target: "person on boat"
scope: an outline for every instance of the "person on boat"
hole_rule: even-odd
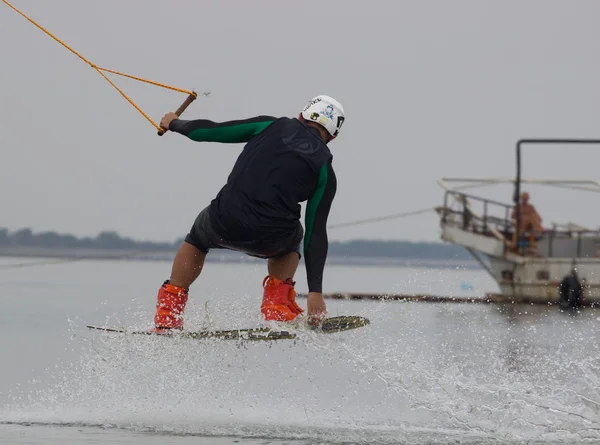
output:
[[[463,221],[462,222],[462,230],[468,230],[472,220],[474,216],[471,210],[469,201],[465,195],[459,195],[458,200],[462,205],[463,209],[462,214]]]
[[[188,298],[189,287],[199,277],[209,249],[229,249],[267,260],[268,275],[264,278],[261,311],[266,320],[291,321],[304,312],[295,301],[294,276],[301,257],[300,246],[302,239],[309,294],[307,300],[308,320],[309,324],[317,324],[325,318],[326,308],[322,293],[323,274],[328,250],[327,220],[337,187],[337,181],[332,165],[332,155],[327,144],[337,137],[345,119],[344,109],[340,103],[327,95],[319,95],[310,100],[296,118],[264,116],[218,123],[207,119],[182,120],[174,113],[166,113],[159,126],[198,142],[246,143],[225,184],[210,204],[200,212],[175,257],[170,276],[159,288],[154,322],[156,330],[171,329],[183,329],[183,314]],[[301,223],[301,203],[306,201],[305,232]]]
[[[531,232],[529,233],[538,234],[543,232],[542,219],[534,206],[529,201],[529,193],[523,192],[520,197],[519,210],[520,215],[519,216],[520,221],[519,228],[520,233]],[[516,225],[516,207],[513,209],[511,217]]]
[[[564,277],[559,286],[559,301],[562,308],[577,308],[581,306],[584,287],[579,279],[575,265],[572,269],[570,274]]]

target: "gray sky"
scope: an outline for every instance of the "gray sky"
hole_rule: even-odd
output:
[[[98,65],[211,95],[194,102],[182,117],[227,120],[263,114],[296,116],[307,100],[317,94],[329,94],[343,103],[348,117],[340,137],[331,144],[339,189],[330,218],[332,224],[442,204],[443,191],[435,181],[441,176],[513,176],[515,171],[515,141],[525,137],[600,137],[600,1],[326,1],[204,1],[106,0],[99,2],[72,0],[35,1],[11,0],[14,5]],[[133,238],[171,241],[185,234],[199,211],[210,202],[224,182],[243,145],[199,144],[172,133],[159,138],[152,126],[93,69],[0,2],[0,118],[2,125],[0,176],[0,226],[88,235],[111,229]],[[540,148],[526,150],[524,174],[537,177],[599,178],[600,151],[599,147],[567,150]],[[596,228],[600,226],[600,197],[592,194],[528,188],[546,223],[573,220]],[[343,240],[352,238],[436,240],[440,231],[435,213],[405,219],[330,231],[331,239]],[[186,99],[183,94],[111,76],[155,121]],[[486,190],[487,196],[509,202],[509,188]]]

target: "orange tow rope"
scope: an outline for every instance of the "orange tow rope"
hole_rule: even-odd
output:
[[[6,0],[1,0],[7,5],[42,31],[62,45],[89,65],[99,73],[103,77],[134,107],[157,129],[160,136],[167,130],[158,125],[136,104],[118,87],[103,73],[103,71],[135,80],[147,83],[164,88],[188,94],[188,97],[182,106],[175,112],[179,116],[197,96],[197,93],[174,87],[116,71],[100,67],[91,62],[54,35],[12,5]]]

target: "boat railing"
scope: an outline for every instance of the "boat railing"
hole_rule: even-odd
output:
[[[555,226],[537,233],[522,233],[519,240],[514,239],[516,226],[512,216],[514,206],[500,202],[457,191],[447,190],[444,197],[444,206],[436,209],[440,215],[442,224],[461,228],[463,230],[482,235],[493,237],[503,242],[505,255],[508,251],[526,256],[561,257],[598,257],[600,252],[596,250],[596,241],[600,247],[600,230],[592,230],[572,225],[565,227]]]
[[[447,190],[444,197],[444,205],[439,211],[441,215],[442,224],[460,225],[466,230],[472,231],[483,234],[487,234],[497,236],[498,231],[505,235],[513,231],[514,224],[511,218],[511,213],[513,206],[500,202],[457,191]]]
[[[544,241],[543,250],[539,252],[542,256],[550,258],[556,257],[591,258],[597,258],[600,253],[598,249],[600,246],[600,231],[587,229],[564,230],[550,229],[543,232]],[[570,242],[570,247],[567,254],[564,253],[564,249],[560,249],[560,244],[566,241]]]

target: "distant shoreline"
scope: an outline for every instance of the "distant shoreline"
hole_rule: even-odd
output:
[[[177,249],[168,249],[153,251],[147,251],[136,249],[84,248],[51,248],[27,246],[0,246],[0,258],[23,258],[79,260],[109,260],[132,261],[172,261]],[[395,267],[412,267],[454,269],[481,269],[480,265],[474,260],[456,259],[430,259],[403,257],[377,257],[331,254],[327,258],[327,263],[333,265]],[[207,262],[216,263],[259,263],[263,260],[235,252],[221,249],[211,251],[207,257]]]
[[[122,236],[113,231],[103,231],[92,237],[80,237],[50,231],[35,233],[28,227],[13,231],[0,227],[0,257],[31,258],[50,258],[76,261],[86,259],[121,260],[149,260],[172,261],[183,239],[167,242],[141,241]],[[395,240],[379,240],[358,239],[346,241],[329,240],[327,264],[372,266],[450,268],[460,268],[477,269],[482,268],[463,247],[451,244],[439,242],[418,242]],[[215,249],[207,257],[207,262],[251,263],[263,261],[243,254],[227,250]]]

